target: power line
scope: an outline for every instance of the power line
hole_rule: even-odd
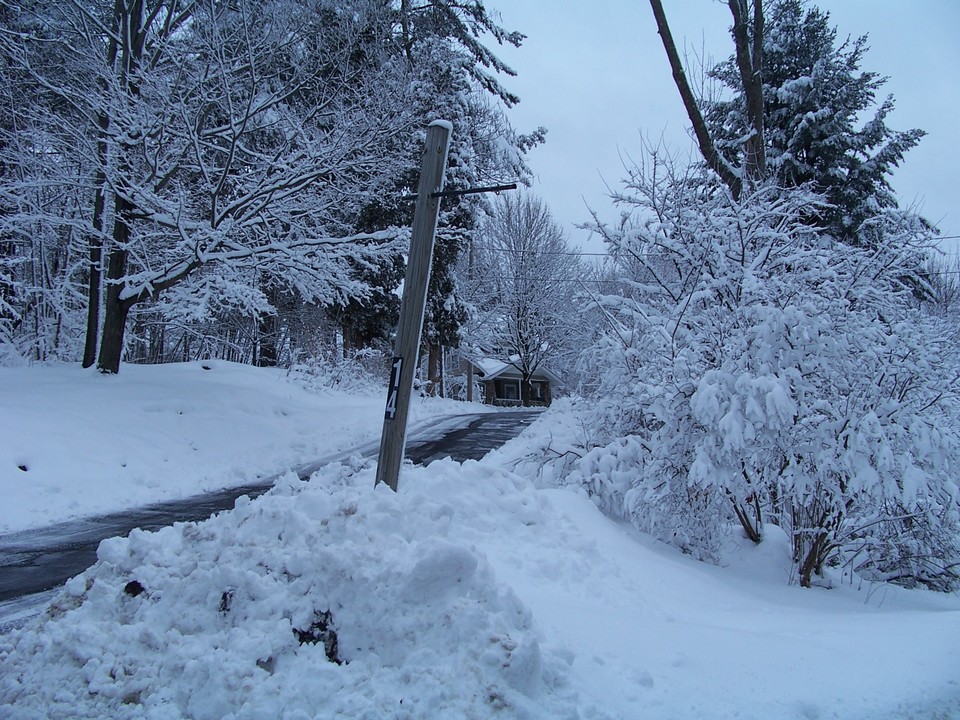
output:
[[[621,280],[588,279],[581,278],[534,278],[531,282],[538,285],[553,283],[596,283],[619,282]],[[471,280],[467,280],[468,284],[472,282],[482,286],[485,282],[497,280],[509,281],[518,280],[521,282],[525,282],[524,278],[518,278],[514,276],[499,275],[495,276],[485,275]]]
[[[526,254],[534,256],[549,255],[565,256],[582,257],[586,256],[601,257],[608,257],[607,253],[564,251],[525,250],[518,250],[509,248],[491,247],[485,247],[480,250],[482,252],[486,251],[499,252],[518,255],[522,255]]]
[[[628,278],[597,279],[583,278],[533,278],[533,282],[537,284],[560,283],[606,283],[615,284],[624,282],[628,283],[637,282]],[[483,275],[467,281],[472,282],[482,285],[489,281],[500,280],[507,281],[518,280],[522,281],[525,279],[514,276],[504,275]],[[948,270],[946,271],[918,271],[917,275],[926,276],[937,276],[960,275],[960,270]]]
[[[603,252],[552,251],[540,250],[519,250],[510,248],[494,247],[484,247],[481,251],[490,251],[518,255],[522,255],[527,254],[536,256],[539,255],[551,255],[581,257],[603,257],[608,258],[613,256],[609,253]],[[946,235],[942,236],[938,236],[934,239],[939,240],[960,239],[960,235]],[[628,254],[633,256],[640,255],[656,255],[659,253],[631,253],[627,251]]]

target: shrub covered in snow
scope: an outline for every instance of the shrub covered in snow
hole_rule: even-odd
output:
[[[608,320],[608,333],[586,358],[599,382],[592,425],[600,446],[582,461],[573,479],[585,485],[607,509],[630,517],[640,527],[705,559],[716,559],[718,539],[732,520],[752,539],[760,541],[764,522],[775,522],[790,533],[800,584],[809,585],[828,563],[846,562],[871,578],[892,578],[944,588],[955,586],[960,555],[957,471],[959,464],[957,350],[936,319],[912,307],[925,231],[912,216],[894,211],[878,213],[876,235],[884,240],[867,249],[842,245],[811,225],[810,215],[822,202],[807,190],[760,186],[737,200],[697,173],[677,174],[655,160],[650,168],[635,168],[619,202],[628,208],[620,228],[600,227],[624,271],[623,294],[598,298],[597,306]]]
[[[319,356],[308,357],[291,365],[288,371],[290,378],[310,390],[318,390],[335,389],[347,392],[363,392],[380,384],[388,371],[388,360],[380,350],[367,348],[350,353],[348,357],[338,357],[330,358]]]

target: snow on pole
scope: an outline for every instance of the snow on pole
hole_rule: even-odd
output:
[[[397,332],[375,483],[386,483],[392,490],[397,491],[399,470],[405,450],[407,420],[420,341],[431,268],[432,254],[441,198],[437,193],[442,192],[452,126],[449,121],[437,120],[428,126],[414,215],[411,240]]]

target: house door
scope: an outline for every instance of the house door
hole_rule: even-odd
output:
[[[531,383],[531,402],[541,403],[545,402],[545,396],[544,383],[536,381]]]

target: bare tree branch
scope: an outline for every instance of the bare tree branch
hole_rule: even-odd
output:
[[[720,177],[731,192],[735,199],[739,199],[742,189],[742,180],[737,171],[730,167],[718,152],[688,81],[660,0],[650,0],[651,5],[662,41],[672,70],[674,80],[693,128],[701,153],[708,166]]]

